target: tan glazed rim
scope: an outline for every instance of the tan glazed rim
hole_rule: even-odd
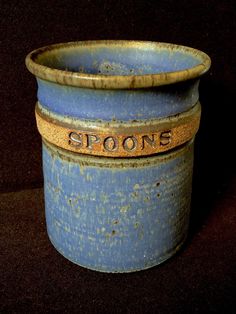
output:
[[[64,85],[97,89],[122,89],[145,88],[171,84],[196,78],[204,74],[209,70],[211,63],[209,56],[203,52],[199,50],[185,46],[173,44],[157,42],[145,41],[113,40],[100,40],[96,41],[82,41],[57,44],[43,47],[35,50],[28,54],[25,61],[29,71],[39,78]],[[60,50],[68,49],[69,50],[80,47],[86,47],[86,46],[92,49],[100,48],[105,46],[114,49],[123,47],[137,49],[142,48],[148,50],[167,50],[175,52],[181,52],[194,58],[200,62],[196,65],[187,69],[170,72],[165,72],[149,74],[120,75],[91,74],[80,72],[75,72],[56,69],[39,63],[39,58],[43,56],[45,57]]]

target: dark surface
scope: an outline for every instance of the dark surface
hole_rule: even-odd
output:
[[[236,8],[235,1],[189,1],[76,1],[39,1],[1,1],[1,71],[0,174],[0,313],[72,312],[85,313],[235,313],[234,301],[236,277],[235,267],[236,263],[236,204],[235,129],[235,117],[234,110],[236,94],[236,58],[236,44],[235,40],[236,24]],[[71,263],[58,254],[49,242],[46,233],[43,209],[41,158],[41,141],[36,129],[34,117],[34,106],[36,99],[36,84],[32,75],[25,70],[24,59],[30,50],[53,43],[88,39],[135,39],[161,41],[187,45],[203,50],[211,56],[213,65],[209,73],[202,79],[200,87],[200,98],[203,110],[201,128],[197,137],[196,148],[193,205],[189,240],[184,249],[176,256],[161,266],[135,274],[123,275],[102,274],[83,269]]]

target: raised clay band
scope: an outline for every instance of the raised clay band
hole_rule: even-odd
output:
[[[67,120],[62,121],[58,115],[53,115],[46,110],[38,103],[35,110],[38,130],[44,139],[53,144],[66,150],[84,154],[113,157],[133,157],[151,155],[167,151],[187,142],[195,135],[199,127],[201,110],[199,101],[195,106],[186,112],[173,116],[167,118],[151,120],[144,122],[120,123],[75,120],[67,118]]]

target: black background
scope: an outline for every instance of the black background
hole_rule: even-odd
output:
[[[235,247],[235,175],[236,166],[235,145],[235,117],[234,110],[236,95],[236,1],[204,0],[120,1],[57,1],[53,0],[13,1],[1,1],[1,39],[0,158],[0,194],[4,217],[2,227],[1,245],[3,254],[2,297],[1,304],[3,313],[14,312],[31,312],[46,311],[96,313],[104,312],[153,313],[210,313],[233,312],[236,256]],[[200,99],[203,109],[201,127],[196,140],[193,204],[189,242],[183,252],[158,268],[140,273],[127,275],[111,275],[101,274],[79,268],[62,258],[48,243],[44,223],[42,194],[39,189],[43,184],[41,165],[41,141],[36,128],[34,114],[34,105],[36,101],[36,82],[32,75],[25,69],[24,60],[27,53],[36,48],[59,42],[93,39],[129,39],[161,41],[185,45],[200,49],[209,54],[212,60],[212,66],[208,74],[202,78],[200,86]],[[26,215],[24,209],[31,206],[41,212],[38,214],[40,237],[35,236],[36,221]],[[35,189],[30,192],[18,192],[27,189]],[[22,217],[16,214],[22,211]],[[38,257],[32,261],[33,255]]]

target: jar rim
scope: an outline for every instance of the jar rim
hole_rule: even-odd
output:
[[[210,57],[205,53],[197,49],[185,46],[161,42],[143,41],[117,40],[94,40],[90,41],[82,41],[63,43],[46,46],[35,50],[29,53],[25,60],[28,70],[37,77],[41,79],[64,85],[96,89],[128,89],[147,88],[171,84],[197,78],[204,74],[209,70],[211,63]],[[107,75],[99,73],[93,74],[84,72],[70,71],[53,67],[40,63],[40,58],[50,58],[50,55],[54,54],[63,50],[71,50],[85,47],[96,50],[98,48],[105,47],[111,49],[125,48],[136,49],[143,49],[156,52],[163,50],[167,52],[181,53],[197,60],[197,64],[191,67],[174,71],[141,74],[119,75]]]

